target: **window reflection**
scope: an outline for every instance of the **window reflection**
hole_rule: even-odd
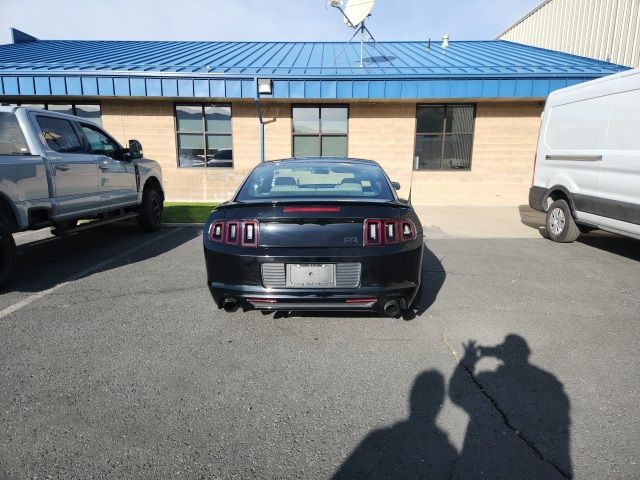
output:
[[[231,125],[231,106],[214,104],[186,104],[184,105],[176,105],[176,120],[179,166],[187,168],[227,167],[233,167],[233,159]]]

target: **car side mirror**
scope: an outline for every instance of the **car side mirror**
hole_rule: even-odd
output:
[[[397,191],[401,189],[401,184],[398,182],[393,181],[392,183],[391,181],[393,188]]]
[[[137,140],[133,139],[129,141],[129,147],[130,159],[134,160],[135,159],[139,159],[143,157],[143,151],[141,143]]]

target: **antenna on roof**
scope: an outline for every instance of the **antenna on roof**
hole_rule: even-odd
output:
[[[358,34],[360,34],[360,67],[364,66],[365,43],[371,42],[374,48],[381,54],[384,61],[391,62],[391,57],[385,54],[369,30],[366,25],[366,21],[371,14],[377,0],[328,0],[328,5],[339,10],[344,18],[344,23],[349,27],[355,29],[355,33],[334,59],[335,64],[338,58],[344,53],[349,44],[351,44]]]

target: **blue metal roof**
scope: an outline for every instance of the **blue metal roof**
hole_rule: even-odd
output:
[[[624,70],[622,66],[504,41],[453,41],[444,49],[439,42],[383,42],[379,44],[386,57],[377,52],[366,58],[364,67],[359,67],[359,44],[348,45],[343,55],[337,56],[346,44],[339,42],[186,42],[164,41],[50,41],[36,40],[27,35],[18,43],[0,46],[0,96],[90,96],[226,98],[254,98],[256,77],[274,78],[274,98],[325,99],[420,99],[445,98],[542,98],[553,90]]]

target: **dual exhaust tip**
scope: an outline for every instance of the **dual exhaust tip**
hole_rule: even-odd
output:
[[[224,300],[222,304],[222,308],[228,313],[232,313],[236,312],[239,308],[239,304],[237,300],[233,298],[228,298]]]
[[[384,306],[384,312],[387,316],[392,317],[396,317],[400,315],[402,310],[400,305],[397,300],[389,300]],[[233,298],[226,298],[222,304],[222,308],[228,313],[233,313],[237,311],[240,306],[237,300]]]

